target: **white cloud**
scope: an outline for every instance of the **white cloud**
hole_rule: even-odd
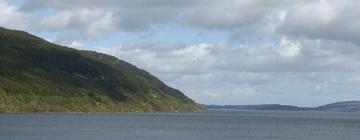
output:
[[[72,17],[72,12],[68,11],[61,11],[49,17],[45,17],[41,22],[41,23],[44,27],[45,28],[49,28],[51,30],[61,30],[67,27],[69,22],[70,22],[70,18]]]
[[[286,0],[275,1],[269,0],[265,1],[261,0],[229,0],[225,1],[211,0],[202,0],[194,5],[192,9],[185,13],[184,18],[186,23],[190,26],[195,26],[195,27],[212,29],[216,28],[229,30],[233,30],[235,29],[255,31],[262,27],[267,26],[272,23],[270,22],[275,22],[277,17],[281,18],[277,15],[280,13],[284,6],[289,4]]]
[[[70,47],[80,49],[85,49],[86,48],[85,45],[79,42],[75,41],[72,41],[74,42],[70,42],[72,43],[68,45]]]
[[[289,9],[285,19],[283,23],[278,27],[278,31],[282,33],[316,39],[321,39],[340,40],[349,41],[355,43],[360,43],[357,38],[360,34],[360,15],[358,14],[360,5],[360,1],[354,0],[343,1],[331,0],[318,0],[316,1],[309,1],[295,4],[293,8]]]
[[[214,0],[186,0],[182,1],[170,0],[133,0],[129,1],[121,0],[109,0],[105,1],[91,0],[26,0],[22,6],[10,5],[6,1],[0,0],[0,25],[17,29],[35,30],[55,34],[54,41],[74,48],[94,50],[121,58],[153,73],[171,85],[182,90],[191,97],[203,103],[241,104],[254,103],[282,103],[310,105],[316,103],[320,104],[338,100],[360,98],[356,91],[360,90],[359,82],[360,54],[359,40],[360,32],[360,17],[359,13],[360,1],[354,0],[343,1],[333,0],[228,0],[224,1]],[[131,36],[128,42],[126,36],[116,36],[109,41],[113,44],[123,44],[118,47],[87,47],[93,46],[94,40],[106,40],[113,32],[128,32],[142,36],[146,35],[147,41],[133,40]],[[186,36],[188,32],[198,32],[210,34],[223,31],[229,39],[217,40],[216,36],[209,42],[201,36],[195,39],[184,37],[190,41],[178,43],[169,42],[165,39]],[[158,42],[152,41],[162,27],[174,27],[174,34],[166,36]],[[188,31],[175,32],[184,28]],[[30,21],[28,17],[35,19]],[[218,41],[221,43],[209,43]],[[113,41],[118,39],[122,41]]]
[[[194,3],[190,0],[178,1],[151,0],[147,1],[137,0],[128,1],[120,0],[108,0],[104,1],[92,0],[64,0],[60,1],[56,0],[27,0],[22,6],[23,11],[29,11],[36,12],[40,10],[48,8],[52,8],[56,11],[63,11],[63,10],[75,12],[79,9],[96,9],[100,7],[105,11],[112,14],[111,16],[122,20],[119,20],[117,26],[116,24],[118,30],[136,32],[148,30],[155,24],[169,23],[177,19],[177,16],[181,13],[183,9],[192,3]]]
[[[279,103],[305,105],[317,105],[334,101],[338,99],[350,99],[350,97],[359,97],[356,93],[358,81],[355,79],[346,81],[356,84],[349,87],[343,84],[338,84],[342,77],[351,78],[360,67],[360,55],[356,54],[353,49],[360,49],[360,47],[344,42],[331,42],[311,40],[297,40],[284,38],[278,42],[265,45],[249,45],[227,46],[226,43],[214,44],[174,44],[165,43],[125,44],[119,47],[97,47],[92,49],[105,53],[110,54],[134,64],[154,74],[172,86],[181,89],[189,96],[202,103],[237,104],[272,103]],[[348,92],[341,95],[337,94],[340,89]],[[298,98],[298,102],[290,99],[295,97]]]
[[[6,1],[2,0],[0,0],[0,26],[1,26],[13,29],[21,29],[23,30],[28,29],[29,24],[30,24],[27,18],[28,18],[27,15],[19,11],[17,6],[9,5]]]
[[[173,51],[172,53],[176,56],[180,57],[186,61],[195,61],[203,59],[210,55],[210,52],[209,48],[212,47],[207,44],[201,44],[199,45],[192,45],[183,49]]]
[[[228,0],[224,1],[212,0],[199,0],[195,1],[189,0],[182,1],[166,0],[157,0],[143,1],[139,0],[127,1],[118,1],[112,0],[108,1],[62,0],[64,1],[52,0],[28,0],[20,7],[24,11],[28,11],[42,15],[43,19],[42,22],[45,28],[51,31],[69,30],[73,30],[81,33],[84,38],[100,38],[112,31],[117,31],[136,32],[141,34],[150,30],[157,25],[171,25],[175,24],[182,27],[206,30],[222,30],[230,34],[230,39],[237,39],[256,38],[269,35],[276,36],[280,34],[299,37],[304,37],[312,39],[323,39],[348,41],[354,43],[360,43],[358,37],[360,34],[360,20],[359,12],[360,2],[356,0],[341,1],[335,0],[292,1],[290,0]],[[43,9],[53,9],[54,13],[43,14]],[[7,6],[6,11],[16,11],[17,8]],[[19,16],[7,16],[14,17],[17,21]]]
[[[279,54],[284,57],[291,58],[293,58],[300,54],[301,49],[301,45],[297,42],[291,42],[293,41],[286,39],[288,38],[283,38],[280,43],[280,47],[281,46],[278,50]]]
[[[118,20],[112,14],[101,9],[80,9],[72,11],[68,10],[59,11],[52,15],[45,17],[41,20],[41,24],[45,30],[61,32],[70,30],[80,31],[86,38],[97,39],[102,37],[110,33],[114,30],[117,25]]]

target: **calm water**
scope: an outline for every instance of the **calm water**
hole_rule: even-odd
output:
[[[249,111],[208,111],[199,113],[49,113],[27,114],[0,114],[0,140],[106,140],[360,140],[360,114],[352,113],[316,112],[287,112],[269,111],[265,112]]]

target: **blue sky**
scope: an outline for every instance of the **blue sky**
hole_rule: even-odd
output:
[[[130,1],[120,0],[108,0],[104,1],[92,0],[0,0],[0,26],[13,29],[24,30],[58,44],[79,49],[96,51],[118,57],[152,73],[171,86],[179,89],[199,103],[212,104],[266,104],[275,103],[308,106],[314,106],[337,101],[352,100],[360,100],[360,62],[360,53],[359,38],[360,34],[359,13],[360,2],[355,0],[344,1],[330,0],[229,0],[225,1],[213,0],[185,0],[181,1],[173,0],[134,0]]]

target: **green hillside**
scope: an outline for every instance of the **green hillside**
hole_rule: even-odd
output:
[[[139,69],[135,66],[111,56],[89,51],[81,51],[50,43],[42,39],[24,32],[0,28],[0,112],[95,112],[118,111],[196,111],[201,109],[201,107],[178,90],[169,87],[151,74],[143,70]]]

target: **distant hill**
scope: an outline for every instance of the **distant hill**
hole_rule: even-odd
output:
[[[331,111],[339,111],[352,112],[356,112],[360,111],[360,101],[347,101],[343,102],[338,102],[334,103],[321,106],[317,107],[316,110]]]
[[[344,102],[339,102],[325,105],[317,107],[301,107],[286,105],[274,104],[254,105],[206,105],[204,106],[208,109],[232,109],[251,110],[275,110],[294,111],[329,111],[348,112],[356,112],[360,111],[360,101],[346,101]]]
[[[206,105],[205,107],[208,109],[233,109],[250,110],[286,110],[293,111],[308,110],[309,108],[300,107],[287,105],[273,104],[264,104],[262,105]]]
[[[25,32],[0,28],[0,112],[19,112],[54,111],[88,112],[97,111],[191,111],[200,110],[202,107],[187,97],[180,91],[170,87],[149,73],[115,57],[91,51],[82,51],[54,44],[32,35]]]

